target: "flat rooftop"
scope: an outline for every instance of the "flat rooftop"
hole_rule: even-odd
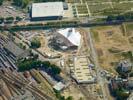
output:
[[[33,3],[32,6],[32,12],[31,17],[35,18],[36,17],[46,17],[59,16],[63,16],[64,11],[63,6],[63,2],[48,2],[46,3]]]
[[[14,42],[10,41],[6,44],[5,44],[4,48],[14,55],[15,57],[19,57],[19,58],[23,57],[27,57],[29,54],[30,53],[26,50],[24,50],[17,46]]]

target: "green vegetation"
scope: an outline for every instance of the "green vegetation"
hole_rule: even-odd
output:
[[[88,14],[88,10],[86,6],[87,5],[78,5],[76,6],[79,14]]]
[[[133,52],[131,51],[127,51],[129,52],[123,52],[122,55],[123,56],[127,59],[130,59],[130,61],[133,61]]]
[[[65,2],[65,0],[34,0],[34,2],[53,2],[60,1]]]
[[[128,23],[130,24],[126,24],[126,28],[128,31],[133,30],[133,23]]]
[[[116,15],[118,16],[110,15],[108,16],[106,20],[107,22],[116,21],[128,21],[133,20],[133,13],[124,13],[126,14]]]
[[[67,100],[73,100],[73,98],[74,97],[70,96],[65,99]]]
[[[17,16],[16,17],[16,21],[21,21],[23,19],[21,17]]]
[[[117,96],[118,100],[126,100],[129,96],[129,92],[123,88],[120,88],[115,91],[115,92]]]
[[[106,20],[108,22],[110,22],[114,20],[116,18],[112,15],[109,15]]]
[[[30,2],[30,1],[37,2],[49,2],[62,1],[64,2],[66,0],[13,0],[13,4],[17,6],[22,8],[26,8]],[[2,1],[3,0],[1,0],[1,1]]]
[[[4,18],[2,16],[0,19],[0,23],[3,23],[4,22]]]
[[[18,43],[18,45],[20,48],[25,50],[26,48],[26,46],[21,43]]]
[[[5,20],[10,21],[10,20],[14,20],[14,18],[12,17],[6,17]]]
[[[101,15],[101,13],[105,12],[103,11],[109,8],[111,6],[108,4],[100,4],[92,5],[88,3],[88,4],[90,11],[92,14],[92,15],[96,16],[94,15]]]
[[[29,0],[13,0],[14,5],[15,5],[19,7],[25,8],[29,3]]]
[[[4,0],[0,0],[0,7],[2,5]]]
[[[88,6],[90,10],[92,16],[102,16],[117,15],[115,16],[129,12],[132,12],[132,8],[133,4],[132,2],[120,2],[123,1],[127,1],[125,0],[111,0],[112,2],[112,4],[108,3],[104,3],[102,2],[107,2],[107,0],[82,0],[83,4],[87,3]],[[132,0],[128,0],[130,1]]]
[[[92,35],[95,41],[95,42],[99,42],[100,41],[99,34],[99,33],[93,30],[92,31]]]
[[[21,72],[28,70],[34,69],[35,67],[35,69],[38,68],[44,68],[48,73],[52,75],[56,75],[60,74],[61,70],[59,67],[53,64],[50,64],[50,62],[46,61],[43,62],[43,61],[36,60],[34,59],[25,60],[27,59],[24,60],[17,63],[18,67],[18,70]]]
[[[73,98],[74,97],[70,96],[65,99],[65,97],[61,95],[62,94],[58,91],[54,89],[55,94],[58,99],[59,100],[73,100]]]
[[[40,39],[34,38],[33,40],[32,38],[31,45],[30,47],[33,48],[39,48],[41,45],[40,41],[38,40]]]
[[[11,31],[15,31],[26,30],[30,30],[41,29],[45,29],[49,28],[53,27],[51,28],[56,27],[54,28],[67,27],[78,26],[79,25],[78,21],[60,21],[56,22],[47,22],[46,24],[38,23],[40,24],[35,24],[21,25],[22,26],[16,25],[10,28]]]
[[[5,19],[5,23],[13,23],[14,19],[14,17],[6,17]]]

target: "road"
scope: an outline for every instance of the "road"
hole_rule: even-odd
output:
[[[90,29],[85,30],[87,31],[88,35],[88,42],[90,43],[88,43],[90,46],[92,58],[93,58],[96,69],[97,77],[97,81],[101,87],[103,94],[103,100],[108,100],[106,92],[104,86],[104,82],[101,76],[100,71],[101,73],[101,68],[98,61],[98,56],[95,49],[93,40],[91,34]]]

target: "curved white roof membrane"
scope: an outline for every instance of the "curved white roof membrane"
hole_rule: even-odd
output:
[[[63,35],[65,37],[74,45],[79,46],[80,44],[81,34],[78,32],[73,28],[68,28],[64,29],[61,29],[57,32]]]

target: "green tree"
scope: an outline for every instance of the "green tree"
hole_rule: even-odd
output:
[[[114,16],[110,15],[109,15],[106,20],[108,22],[110,22],[114,20]]]
[[[122,88],[123,89],[117,89],[116,92],[117,98],[120,100],[126,100],[129,96],[129,95],[128,91]]]
[[[61,70],[60,68],[55,65],[51,65],[51,71],[53,75],[55,75],[60,74]]]
[[[37,39],[33,39],[31,42],[31,48],[39,48],[41,45],[40,41]]]
[[[16,15],[16,20],[19,21],[23,20],[22,19],[21,17],[17,16]]]
[[[67,100],[73,100],[73,98],[74,97],[70,96],[65,99]]]
[[[0,23],[3,23],[4,22],[4,18],[2,17],[0,17]]]
[[[29,0],[22,0],[22,6],[21,4],[22,8],[24,8],[29,4]]]
[[[29,0],[13,0],[14,4],[14,5],[24,8],[29,4]]]
[[[22,1],[24,0],[13,0],[13,3],[17,6],[21,6],[22,5]]]
[[[47,70],[48,69],[50,69],[50,72],[53,74],[51,75],[55,75],[60,74],[61,70],[58,66],[52,64],[52,66],[49,61],[41,61],[33,59],[28,59],[30,60],[24,59],[26,60],[20,61],[17,63],[19,71],[21,72],[35,68],[43,68]]]
[[[14,20],[14,17],[7,17],[4,19],[9,20]]]
[[[116,20],[122,21],[126,19],[125,18],[124,15],[118,15],[116,18]]]
[[[4,0],[0,0],[0,5],[2,5]]]

